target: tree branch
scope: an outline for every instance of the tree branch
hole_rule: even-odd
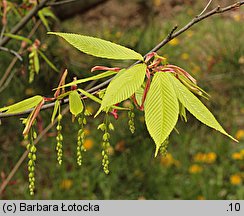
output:
[[[63,0],[61,1],[56,2],[52,2],[45,4],[48,6],[55,6],[64,4],[71,3],[76,1],[80,1],[78,0]]]
[[[49,0],[43,0],[38,4],[32,9],[31,9],[29,13],[20,20],[16,26],[14,26],[10,32],[11,34],[15,34],[25,26],[33,16],[35,16],[39,10],[40,10],[44,7],[45,7],[48,1],[51,1]],[[11,39],[12,38],[6,36],[1,40],[0,41],[0,47],[5,46]]]
[[[155,52],[156,52],[169,42],[169,41],[178,36],[190,28],[197,23],[215,14],[223,13],[230,10],[238,8],[244,4],[244,0],[243,0],[222,8],[219,6],[208,12],[204,14],[199,13],[203,15],[198,15],[194,18],[187,24],[175,33],[173,32],[176,30],[177,26],[175,26],[163,41],[162,41],[151,50],[144,56],[144,58],[146,57],[148,53]],[[10,114],[0,113],[0,119],[3,118],[14,116],[20,116],[22,115],[31,113],[33,109],[30,109],[23,112],[12,114]],[[91,93],[96,91],[103,87],[104,87],[109,84],[112,79],[112,78],[88,90],[87,91]],[[49,108],[54,107],[54,102],[53,102],[43,106],[41,110],[44,110]],[[63,100],[61,104],[65,104],[69,102],[69,101],[68,97],[67,99]],[[139,63],[141,62],[139,60],[132,65]],[[206,10],[205,8],[204,11]]]
[[[161,42],[150,51],[156,52],[161,48],[167,43],[174,38],[178,36],[190,28],[197,23],[215,14],[222,13],[223,13],[230,10],[239,8],[241,6],[244,4],[244,0],[242,0],[226,7],[222,8],[219,6],[208,12],[199,16],[199,15],[194,18],[186,25],[178,31],[171,35],[170,35],[167,37]]]
[[[14,57],[6,70],[0,81],[0,92],[1,92],[6,88],[8,84],[6,86],[6,82],[10,81],[9,77],[11,77],[11,75],[8,75],[11,73],[12,69],[16,63],[18,59],[17,57]],[[39,26],[42,23],[40,22],[42,21],[38,20],[27,37],[28,38],[30,39],[36,31]],[[18,52],[21,56],[22,54],[22,53],[24,49],[25,48],[21,47],[20,48]]]
[[[190,22],[185,26],[177,32],[175,34],[174,31],[176,30],[177,26],[175,26],[164,40],[156,46],[143,57],[145,57],[148,53],[157,51],[161,48],[171,40],[181,34],[192,26],[196,23],[214,14],[218,13],[222,13],[229,10],[240,7],[240,6],[244,4],[244,1],[241,1],[227,7],[223,8],[218,7],[209,12],[204,15],[201,15],[196,17]],[[20,166],[28,155],[28,151],[26,150],[20,158],[14,167],[11,171],[8,176],[3,182],[0,187],[0,195],[1,195],[8,184],[9,182],[17,171]],[[55,119],[54,123],[50,123],[42,132],[42,133],[38,135],[37,139],[33,142],[35,146],[45,134],[52,128],[53,124],[54,124],[56,123],[57,119]],[[113,79],[110,79],[94,87],[86,91],[90,92],[94,92],[99,89],[107,85]],[[26,111],[21,113],[13,114],[15,115],[0,113],[0,118],[3,118],[11,116],[17,116],[30,113],[33,110],[28,110]],[[51,104],[44,105],[42,109],[46,109],[54,106],[54,103],[49,103]],[[69,109],[67,106],[63,111],[62,113],[63,115],[67,113]],[[68,99],[65,99],[62,104],[67,103],[68,103]],[[138,63],[141,61],[137,61],[133,65]],[[208,6],[204,7],[207,8]],[[204,11],[206,10],[205,8]],[[203,13],[202,11],[201,14]]]
[[[11,49],[4,47],[0,47],[0,50],[11,53],[12,54],[18,59],[21,61],[22,61],[22,58],[19,54],[19,53]]]

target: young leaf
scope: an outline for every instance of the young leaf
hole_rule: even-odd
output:
[[[50,17],[55,20],[58,21],[58,19],[55,15],[50,8],[51,7],[46,7],[41,10],[42,14],[46,17]]]
[[[98,98],[86,91],[82,89],[77,89],[77,90],[87,97],[96,102],[100,104],[101,104],[102,100]]]
[[[182,121],[185,120],[183,121],[187,122],[186,110],[184,106],[183,106],[181,102],[179,102],[179,113]]]
[[[126,70],[122,70],[116,75],[107,88],[107,89],[103,98],[100,110],[105,109],[103,108],[109,107],[122,101],[128,98],[138,90],[144,81],[146,69],[146,64],[142,63],[141,64],[137,64],[130,68]]]
[[[42,99],[34,109],[29,116],[28,116],[26,125],[23,132],[23,135],[27,135],[28,134],[30,129],[32,125],[39,113],[41,109],[41,108],[45,102],[43,97]]]
[[[69,103],[70,111],[75,117],[80,113],[83,111],[83,104],[80,97],[79,93],[76,91],[72,91],[69,95]]]
[[[135,98],[139,106],[143,105],[142,104],[142,100],[144,92],[144,90],[141,86],[135,93]]]
[[[38,75],[40,68],[40,67],[38,55],[36,48],[34,51],[33,49],[34,56],[33,57],[34,61],[34,65],[35,71]]]
[[[43,59],[54,71],[59,72],[55,65],[46,57],[42,51],[38,50],[37,51],[39,54]]]
[[[100,104],[102,103],[102,100],[98,98],[92,94],[82,89],[77,89],[78,91],[87,97],[96,102]],[[119,110],[128,110],[128,108],[121,107],[117,106],[113,106],[110,108],[113,108]]]
[[[52,115],[51,120],[52,124],[53,123],[55,118],[57,114],[58,109],[60,105],[60,101],[58,100],[56,100],[55,103]]]
[[[156,145],[155,157],[156,156],[161,145],[167,138],[176,125],[178,119],[179,109],[179,104],[173,87],[168,77],[167,73],[158,72],[154,76],[149,90],[145,102],[145,120],[147,128]]]
[[[20,40],[20,41],[24,41],[29,44],[32,44],[32,41],[28,38],[22,36],[9,33],[5,33],[4,35],[13,39]]]
[[[100,74],[86,78],[77,80],[69,83],[65,85],[58,87],[61,88],[67,87],[71,86],[86,82],[94,80],[101,79],[115,74],[118,72],[111,71],[107,71],[105,72],[104,72]]]
[[[26,110],[30,109],[34,107],[38,104],[43,100],[43,97],[38,95],[36,96],[34,96],[30,98],[24,100],[15,104],[5,107],[1,108],[0,111],[0,112],[5,111],[7,112],[5,113],[17,113],[22,112]]]
[[[140,60],[144,61],[142,55],[126,47],[98,38],[87,36],[76,34],[68,33],[50,32],[47,34],[52,34],[57,35],[65,39],[66,41],[79,50],[87,54],[93,55],[93,56],[111,59],[119,59],[123,60],[127,59],[136,60]]]
[[[47,30],[48,31],[50,31],[50,27],[49,26],[48,21],[45,17],[41,9],[38,13],[38,15],[43,24]]]
[[[238,142],[238,141],[228,134],[222,127],[218,122],[213,115],[201,101],[191,92],[175,77],[170,74],[168,75],[174,87],[177,96],[179,100],[186,109],[200,121],[210,127],[217,130],[225,135],[229,137],[233,140]]]

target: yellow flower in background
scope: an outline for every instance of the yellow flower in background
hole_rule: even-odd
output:
[[[181,55],[181,59],[184,60],[188,60],[189,58],[189,54],[187,53],[182,53]]]
[[[173,154],[167,153],[165,157],[162,157],[160,161],[162,165],[167,166],[165,167],[169,167],[173,165],[174,163],[174,159],[172,155]]]
[[[199,195],[198,197],[197,195],[197,200],[205,200],[205,197],[201,195]]]
[[[192,174],[201,173],[203,169],[200,165],[194,164],[190,166],[188,170],[190,174],[191,173]]]
[[[236,152],[232,154],[232,159],[237,160],[242,160],[243,156],[240,152]]]
[[[94,144],[93,140],[88,138],[89,139],[85,139],[84,144],[83,144],[86,150],[90,150],[93,146]]]
[[[201,162],[205,161],[205,157],[206,158],[204,153],[197,153],[196,156],[195,154],[193,158],[194,162]]]
[[[242,181],[241,175],[237,174],[233,174],[235,175],[231,175],[230,178],[230,183],[233,185],[239,185],[243,182]]]
[[[169,42],[170,45],[173,46],[177,46],[180,42],[178,38],[175,38],[170,41]]]
[[[61,189],[69,190],[72,186],[73,185],[73,181],[70,179],[65,179],[61,181],[60,186]]]
[[[209,163],[210,164],[215,162],[217,157],[216,153],[214,152],[210,152],[206,154],[206,163]]]
[[[173,154],[167,153],[166,156],[161,158],[160,163],[164,166],[169,167],[174,165],[178,167],[179,165],[180,167],[180,164],[178,160],[175,160],[173,156],[171,155]]]
[[[217,156],[215,152],[211,152],[207,153],[197,153],[196,156],[195,154],[193,158],[194,162],[208,163],[209,164],[214,163],[216,160]]]
[[[238,130],[235,136],[237,140],[239,140],[243,138],[244,136],[244,130],[243,129],[239,129],[241,130]]]

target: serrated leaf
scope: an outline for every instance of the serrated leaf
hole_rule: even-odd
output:
[[[17,113],[22,112],[26,110],[30,109],[34,107],[38,104],[43,100],[43,97],[38,95],[37,95],[19,102],[15,104],[5,107],[1,108],[0,111],[1,112],[6,111],[6,113]]]
[[[179,113],[179,104],[173,87],[170,81],[167,73],[158,72],[154,76],[149,90],[145,102],[145,120],[147,128],[156,145],[155,157],[156,156],[161,145],[167,138],[171,132],[174,128],[177,122]]]
[[[58,88],[62,88],[71,86],[79,84],[86,82],[100,79],[116,74],[118,72],[111,71],[107,71],[105,72],[104,72],[100,74],[86,78],[77,80],[66,84],[66,85],[61,86]],[[57,87],[56,89],[58,89]]]
[[[176,94],[179,100],[188,111],[200,121],[206,125],[212,128],[217,130],[237,142],[239,142],[226,132],[218,122],[213,115],[201,101],[191,92],[175,77],[173,75],[169,74],[170,79],[172,84],[173,84]]]
[[[57,114],[58,109],[60,105],[60,101],[58,100],[56,100],[55,103],[52,115],[51,120],[52,124],[53,123],[55,118]]]
[[[143,82],[145,77],[146,68],[146,64],[141,63],[143,64],[138,64],[126,70],[120,71],[110,83],[106,90],[105,94],[103,98],[101,106],[101,110],[107,107],[109,107],[122,101],[127,99],[139,89]]]
[[[87,54],[93,55],[93,56],[111,59],[119,59],[123,60],[127,59],[136,60],[143,60],[143,59],[142,55],[126,47],[98,38],[87,36],[76,34],[68,33],[50,32],[47,34],[52,34],[57,35],[65,39],[66,41],[79,50]]]
[[[69,95],[69,103],[70,111],[75,117],[80,113],[83,111],[83,104],[80,97],[79,93],[76,91],[72,91]]]

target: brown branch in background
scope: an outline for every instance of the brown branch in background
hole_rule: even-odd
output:
[[[244,1],[240,1],[226,7],[222,8],[219,6],[208,12],[199,16],[198,14],[195,18],[194,18],[186,25],[178,31],[171,35],[167,37],[160,43],[151,50],[151,52],[155,52],[159,50],[161,48],[171,40],[176,37],[183,33],[184,32],[197,23],[215,14],[222,13],[223,13],[230,10],[236,9],[243,5],[244,3]]]
[[[66,4],[71,3],[76,1],[80,1],[78,0],[62,0],[60,1],[47,3],[46,5],[49,6],[54,6]]]
[[[51,0],[43,0],[38,4],[34,7],[34,8],[30,10],[30,12],[19,21],[12,29],[9,33],[14,34],[18,33],[18,31],[22,29],[29,21],[34,16],[38,13],[38,11],[45,7],[47,2]],[[0,41],[0,47],[4,46],[8,43],[11,38],[10,38],[6,36],[1,40]]]
[[[175,26],[164,40],[156,46],[150,51],[148,53],[157,51],[161,48],[167,43],[171,40],[179,35],[188,29],[196,23],[214,14],[219,13],[223,13],[223,12],[237,8],[244,4],[244,1],[240,1],[232,5],[222,8],[218,7],[207,13],[203,15],[197,16],[190,22],[185,26],[177,32],[175,34],[174,31],[176,30],[177,26]],[[5,179],[0,187],[0,195],[2,195],[4,190],[16,172],[27,156],[28,155],[28,151],[26,150],[20,158],[14,167],[11,171],[6,179]],[[57,121],[57,117],[54,122],[55,123],[51,123],[42,131],[34,142],[35,146],[41,139],[53,126]],[[107,85],[113,79],[109,79],[102,83],[86,91],[90,92],[93,92]],[[2,118],[12,116],[17,116],[30,113],[33,109],[32,110],[28,110],[25,112],[19,113],[12,115],[8,114],[4,114],[4,113],[0,114],[0,118]],[[44,106],[43,105],[43,109],[46,109],[54,106],[54,103],[51,103]],[[67,107],[63,110],[62,115],[64,115],[68,112],[69,108],[70,107]],[[68,103],[68,99],[65,99],[62,104]],[[204,7],[206,8],[202,11],[206,11],[207,7]],[[135,64],[140,62],[141,61],[137,61]]]
[[[194,18],[186,25],[176,32],[175,31],[177,28],[177,26],[174,27],[164,40],[157,45],[144,56],[144,58],[146,57],[148,53],[155,52],[156,52],[169,42],[169,41],[178,36],[190,28],[195,24],[215,14],[222,13],[223,13],[230,10],[238,8],[244,4],[244,0],[235,3],[226,7],[221,8],[220,6],[219,6],[208,12],[204,14],[199,13],[203,15],[198,15]],[[30,109],[23,112],[12,114],[10,114],[0,113],[0,119],[3,118],[14,116],[20,116],[22,115],[31,113],[33,109]],[[112,79],[109,79],[104,82],[88,90],[87,91],[91,93],[98,90],[103,87],[104,87],[109,84]],[[55,102],[53,102],[43,106],[41,110],[44,110],[49,108],[54,107]],[[69,101],[68,97],[67,99],[63,100],[61,104],[65,104],[69,102]],[[203,11],[206,11],[207,7],[205,7]],[[133,65],[138,63],[141,61],[137,61]]]
[[[9,65],[0,81],[0,92],[1,92],[7,87],[6,83],[9,77],[10,77],[9,75],[11,72],[13,68],[17,62],[18,59],[17,56],[16,57],[12,59],[11,63]],[[27,37],[28,38],[30,39],[34,34],[38,28],[41,23],[41,22],[42,21],[38,20]],[[21,47],[18,52],[20,56],[21,56],[24,49],[25,48]]]
[[[0,50],[7,52],[9,52],[9,53],[14,55],[15,57],[21,61],[22,61],[22,58],[19,53],[11,49],[4,47],[0,47]]]

